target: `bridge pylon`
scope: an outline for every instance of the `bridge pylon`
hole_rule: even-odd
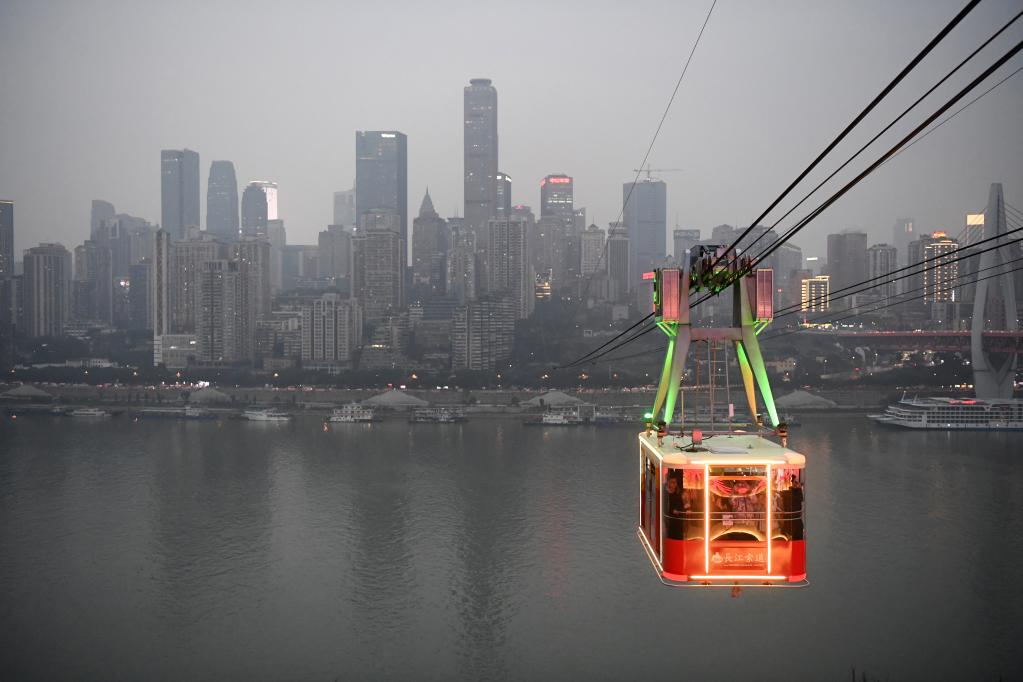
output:
[[[1018,241],[1015,237],[1006,237],[1004,241],[998,239],[992,243],[1005,246],[981,254],[978,269],[985,272],[988,268],[998,268],[995,272],[998,276],[986,278],[976,283],[972,314],[971,335],[971,359],[976,397],[983,399],[1003,399],[1012,397],[1018,360],[1016,353],[1003,354],[987,353],[983,346],[983,334],[985,330],[1015,331],[1019,329],[1015,296],[1014,273],[1010,272],[1008,261],[1012,260],[1010,245]],[[1003,191],[1001,183],[993,183],[990,187],[988,204],[985,213],[983,238],[994,238],[1007,232]]]

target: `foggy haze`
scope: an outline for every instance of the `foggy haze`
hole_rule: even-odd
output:
[[[605,227],[621,210],[622,182],[631,181],[709,6],[709,2],[418,3],[242,2],[2,2],[0,16],[0,198],[16,201],[16,254],[42,241],[59,241],[71,248],[88,236],[90,200],[101,199],[156,224],[160,219],[160,149],[189,148],[200,153],[203,222],[210,161],[233,160],[241,187],[253,178],[277,181],[289,243],[316,243],[316,234],[332,221],[332,193],[354,185],[354,131],[396,129],[408,134],[409,206],[414,213],[427,186],[441,215],[461,214],[463,197],[463,89],[473,77],[491,78],[499,94],[500,169],[513,178],[513,201],[538,209],[539,179],[552,172],[575,177],[575,206],[587,208],[587,221]],[[668,184],[668,228],[700,228],[706,238],[717,223],[748,224],[959,9],[964,2],[771,3],[723,1],[717,6],[649,161],[653,167],[685,170],[657,175]],[[920,230],[960,231],[965,213],[983,210],[990,182],[1003,182],[1008,202],[1023,204],[1023,74],[1009,81],[861,184],[795,239],[807,255],[824,255],[825,234],[849,228],[865,229],[873,242],[889,242],[896,218],[914,217]],[[1019,2],[985,0],[831,158],[826,173],[1019,10]],[[1015,25],[899,127],[903,134],[1023,36]],[[899,138],[894,133],[854,167],[856,173]],[[996,73],[980,91],[1016,68],[1015,60]]]

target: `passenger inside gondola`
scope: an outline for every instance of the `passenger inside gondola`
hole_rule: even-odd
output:
[[[675,540],[684,540],[684,527],[685,505],[681,488],[677,476],[673,473],[667,477],[665,484],[665,511],[667,518],[667,538]]]

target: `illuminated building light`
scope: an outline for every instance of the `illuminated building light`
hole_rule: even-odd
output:
[[[711,575],[693,575],[689,577],[693,580],[734,580],[782,581],[787,580],[787,576],[755,575]]]

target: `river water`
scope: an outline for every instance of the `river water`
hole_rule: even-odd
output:
[[[459,425],[409,425],[397,419],[372,425],[334,425],[328,433],[312,418],[288,423],[133,421],[124,416],[104,422],[29,416],[0,423],[0,675],[4,679],[245,679],[249,680],[660,679],[848,680],[853,670],[873,680],[1021,679],[1023,632],[1023,435],[1010,433],[958,434],[880,430],[862,416],[818,417],[793,430],[790,446],[807,454],[808,589],[746,589],[738,599],[722,589],[662,587],[635,537],[637,450],[634,427],[528,428],[509,420],[481,420]]]

